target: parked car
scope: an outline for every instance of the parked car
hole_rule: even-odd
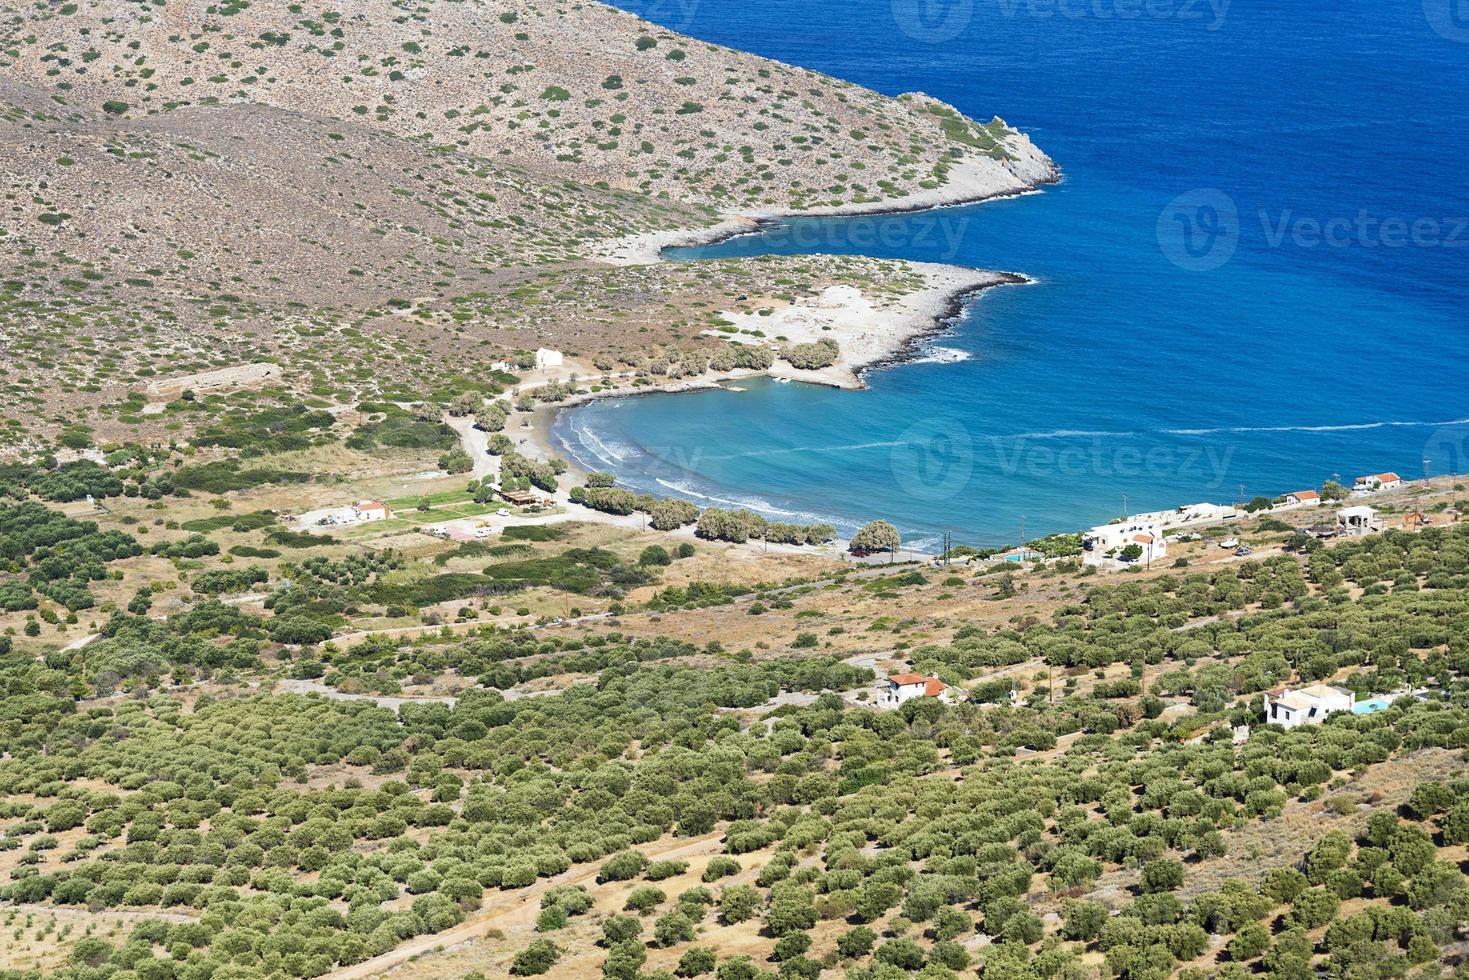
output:
[[[496,516],[507,517],[511,516],[511,512],[505,508],[501,508],[496,511]]]
[[[1253,553],[1252,549],[1246,545],[1240,545],[1234,552],[1235,556],[1244,557],[1248,556]]]

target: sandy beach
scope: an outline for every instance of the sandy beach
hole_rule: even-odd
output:
[[[706,331],[708,335],[732,343],[758,343],[775,349],[829,338],[839,346],[838,359],[824,369],[800,369],[779,358],[769,369],[710,372],[698,378],[581,393],[554,405],[539,406],[507,433],[527,456],[544,459],[563,458],[568,464],[567,486],[582,481],[587,473],[565,454],[552,431],[560,412],[599,398],[676,393],[712,388],[745,378],[764,376],[852,390],[864,387],[863,372],[910,357],[920,339],[941,331],[963,312],[966,301],[985,288],[1030,283],[1024,275],[943,264],[912,262],[907,266],[925,280],[922,286],[898,295],[877,295],[849,285],[831,286],[815,297],[775,307],[765,315],[731,310],[720,312],[736,332]],[[1057,182],[1061,174],[1025,134],[1016,133],[1006,142],[1011,158],[970,157],[954,163],[945,186],[872,202],[797,211],[773,210],[729,215],[708,227],[665,230],[629,236],[602,244],[591,257],[611,265],[661,264],[666,248],[707,245],[759,231],[768,224],[788,217],[892,214],[956,206],[1035,192],[1040,185]],[[561,371],[530,379],[519,391],[575,372],[584,378],[599,374],[590,365],[568,363]],[[579,518],[610,523],[628,521],[569,503],[564,490],[555,497]],[[474,456],[479,444],[465,437],[466,446]]]
[[[839,358],[827,368],[803,371],[779,359],[767,370],[741,369],[663,383],[582,392],[554,405],[540,405],[529,415],[529,425],[519,424],[506,432],[528,456],[544,459],[566,456],[551,430],[561,412],[596,399],[686,392],[713,388],[743,379],[765,376],[852,390],[864,388],[863,372],[882,365],[900,362],[923,337],[944,330],[952,319],[961,314],[966,301],[980,291],[998,286],[1024,284],[1031,281],[1020,275],[914,262],[911,266],[928,280],[923,288],[899,296],[871,299],[854,287],[833,287],[811,302],[790,304],[765,318],[726,310],[722,315],[731,322],[786,337],[789,343],[806,343],[827,337],[839,343]],[[584,478],[585,473],[572,459],[566,460],[573,475]],[[735,342],[757,342],[753,339],[719,333],[715,335]],[[483,439],[466,446],[474,457]],[[546,383],[541,379],[517,390]],[[464,425],[455,425],[464,437]],[[583,370],[583,377],[595,371]]]

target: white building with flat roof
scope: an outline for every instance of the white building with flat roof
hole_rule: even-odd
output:
[[[564,362],[564,355],[559,351],[540,347],[535,353],[535,367],[540,370],[562,366]]]
[[[1355,698],[1351,691],[1323,684],[1315,684],[1299,689],[1282,688],[1264,693],[1264,708],[1266,724],[1279,724],[1288,729],[1308,724],[1320,724],[1331,714],[1352,711]]]
[[[1382,531],[1382,523],[1377,510],[1365,504],[1342,508],[1337,514],[1337,528],[1340,533],[1349,536],[1361,536]]]
[[[1164,529],[1198,523],[1221,521],[1233,519],[1239,515],[1237,509],[1231,505],[1225,505],[1201,502],[1181,506],[1168,510],[1141,513],[1127,519],[1133,522],[1155,524]]]
[[[1110,563],[1150,563],[1166,556],[1167,548],[1162,525],[1156,522],[1132,519],[1117,523],[1096,526],[1082,535],[1083,552],[1082,559],[1084,565],[1104,566]],[[1126,554],[1132,545],[1139,549],[1130,558]]]

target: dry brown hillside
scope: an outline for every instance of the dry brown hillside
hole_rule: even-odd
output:
[[[450,148],[578,180],[743,208],[805,208],[889,198],[941,183],[957,155],[972,158],[1017,189],[1044,177],[1048,161],[1000,122],[979,126],[923,96],[894,99],[835,79],[678,35],[600,3],[552,4],[518,0],[411,3],[368,0],[347,5],[238,0],[206,5],[81,1],[0,7],[0,67],[15,80],[43,86],[62,108],[106,111],[129,119],[171,112],[181,107],[250,103],[366,124],[427,146]]]
[[[434,397],[481,376],[506,353],[547,344],[587,356],[712,343],[702,335],[736,299],[752,307],[813,295],[834,282],[917,282],[902,263],[798,258],[641,268],[595,262],[612,241],[647,232],[713,226],[723,214],[866,207],[920,193],[967,198],[1018,191],[1056,176],[1046,155],[997,119],[982,126],[923,96],[890,98],[832,78],[679,36],[602,4],[540,5],[528,1],[328,4],[235,0],[217,4],[83,0],[26,5],[0,0],[0,331],[0,343],[21,368],[0,382],[0,457],[36,450],[61,428],[81,426],[102,439],[156,439],[192,429],[189,419],[146,415],[128,395],[154,379],[263,359],[285,364],[287,387],[343,404],[386,394]]]
[[[436,292],[434,281],[580,258],[589,239],[708,220],[700,209],[533,175],[515,166],[398,138],[362,123],[326,119],[257,104],[185,108],[135,119],[109,117],[100,110],[59,106],[34,88],[0,82],[0,137],[7,149],[2,167],[12,193],[0,248],[64,254],[93,266],[92,272],[169,292],[213,289],[311,304],[369,303]]]

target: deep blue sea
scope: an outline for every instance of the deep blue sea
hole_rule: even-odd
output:
[[[1462,0],[1340,0],[1334,3],[1158,0],[631,0],[621,5],[675,29],[854,81],[889,94],[923,90],[983,119],[995,113],[1028,132],[1064,169],[1063,183],[1020,198],[880,219],[805,219],[678,258],[820,251],[910,258],[1021,272],[1036,283],[987,291],[916,361],[871,373],[862,393],[756,380],[729,391],[605,400],[563,415],[557,431],[583,464],[616,471],[625,484],[711,503],[746,505],[786,519],[825,519],[847,528],[875,516],[892,520],[919,546],[952,529],[956,539],[989,546],[1039,534],[1097,524],[1128,511],[1276,493],[1390,468],[1407,477],[1469,471],[1469,105],[1469,9]]]

